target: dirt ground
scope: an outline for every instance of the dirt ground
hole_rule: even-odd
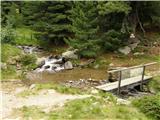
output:
[[[64,105],[64,103],[70,100],[86,98],[87,97],[89,97],[89,95],[76,95],[62,94],[57,92],[53,89],[45,89],[38,92],[39,93],[35,95],[31,95],[27,97],[19,97],[17,96],[19,93],[29,89],[31,89],[21,83],[12,82],[8,82],[0,84],[4,87],[1,87],[0,94],[0,98],[2,102],[0,103],[3,105],[0,105],[0,116],[1,116],[3,120],[12,119],[16,119],[14,115],[12,114],[14,110],[14,109],[18,108],[22,108],[24,106],[28,107],[31,106],[36,106],[42,108],[43,111],[45,112],[49,112],[52,107],[52,109],[55,107],[60,106],[60,107]]]

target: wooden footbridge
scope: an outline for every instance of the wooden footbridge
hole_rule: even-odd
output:
[[[117,81],[104,84],[105,85],[96,86],[96,88],[104,91],[108,91],[119,90],[117,91],[119,95],[120,93],[121,88],[129,86],[136,86],[140,85],[141,89],[142,89],[143,84],[147,83],[152,77],[153,76],[146,76],[145,73],[146,67],[157,63],[155,62],[151,62],[153,63],[150,63],[142,65],[135,66],[131,67],[125,68],[114,70],[108,71],[109,74],[116,73],[114,72],[118,72],[119,76],[119,80]],[[124,71],[128,71],[128,73],[129,75],[131,71],[132,71],[132,73],[134,72],[133,69],[135,70],[136,69],[141,69],[142,71],[139,75],[135,76],[131,76],[128,78],[122,79],[124,74],[123,73]]]

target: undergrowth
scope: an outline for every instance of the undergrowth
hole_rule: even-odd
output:
[[[148,117],[155,120],[159,120],[160,118],[160,94],[156,94],[158,95],[150,96],[146,96],[144,97],[133,101],[133,105],[137,107],[140,111],[147,115]]]

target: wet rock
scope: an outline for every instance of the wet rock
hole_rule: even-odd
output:
[[[42,61],[37,64],[38,67],[43,67],[41,66],[45,65],[45,60]]]
[[[62,52],[62,57],[70,59],[78,59],[78,55],[76,55],[76,52],[79,50],[76,49],[72,51],[67,51],[63,53]]]
[[[51,66],[47,65],[43,67],[45,68],[43,69],[46,69],[51,68],[49,67]]]
[[[66,61],[68,62],[65,62],[64,67],[65,69],[69,70],[73,69],[73,66],[71,62],[70,61]]]
[[[41,66],[45,65],[45,58],[43,57],[41,58],[37,58],[36,64],[38,68],[43,67]]]

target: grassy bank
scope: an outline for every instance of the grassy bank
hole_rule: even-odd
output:
[[[132,120],[134,119],[139,120],[148,120],[148,118],[142,113],[137,110],[137,109],[130,105],[117,105],[113,100],[110,96],[106,96],[106,98],[100,97],[102,96],[99,96],[95,97],[91,97],[83,99],[79,99],[70,101],[67,103],[62,107],[55,106],[49,113],[45,113],[41,108],[35,106],[29,107],[24,107],[16,111],[20,114],[26,119],[30,118],[37,119],[43,118],[44,119],[50,120],[57,119],[57,120],[62,119],[60,120],[67,119],[73,119],[71,120],[80,119],[85,119],[83,120],[93,119],[97,120],[102,119],[112,119],[125,120],[123,119]]]

